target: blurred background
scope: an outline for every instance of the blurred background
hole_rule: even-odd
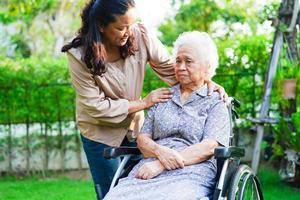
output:
[[[66,56],[60,52],[61,47],[75,36],[80,24],[80,11],[87,0],[0,0],[0,199],[94,199],[94,193],[85,156],[81,147],[78,129],[75,124],[75,93],[70,83]],[[257,129],[257,125],[250,120],[259,117],[267,71],[272,48],[275,30],[280,0],[140,0],[135,1],[140,20],[171,50],[172,44],[181,32],[194,30],[205,31],[211,34],[218,47],[220,59],[220,65],[213,80],[224,87],[227,93],[241,101],[242,105],[237,111],[241,117],[236,121],[236,143],[246,148],[246,155],[243,162],[251,163]],[[298,159],[300,151],[300,83],[299,63],[289,60],[286,51],[287,46],[283,44],[278,63],[276,76],[272,90],[269,115],[277,122],[265,124],[263,141],[260,146],[261,158],[258,172],[266,199],[300,199],[300,160]],[[165,86],[148,66],[143,91],[143,95],[156,88]],[[286,87],[293,88],[292,94],[284,94],[286,80],[293,80],[294,85]],[[299,28],[296,37],[296,44],[300,45]],[[280,29],[286,29],[281,23]]]

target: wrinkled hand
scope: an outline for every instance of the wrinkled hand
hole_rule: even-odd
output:
[[[158,146],[157,151],[156,153],[157,157],[163,166],[168,170],[172,170],[185,167],[184,166],[184,160],[183,158],[177,151],[164,146]]]
[[[147,180],[147,179],[151,179],[157,176],[163,172],[164,171],[164,167],[163,166],[158,159],[154,161],[148,162],[142,165],[138,170],[136,176],[136,178]]]
[[[166,102],[167,101],[172,97],[173,91],[167,88],[161,88],[154,90],[149,93],[143,100],[145,103],[147,108],[151,107],[152,106],[156,103]]]
[[[224,88],[218,84],[210,80],[206,80],[206,82],[208,86],[208,96],[210,96],[211,95],[213,91],[217,91],[220,95],[220,99],[227,103],[228,105],[228,94],[226,93]]]

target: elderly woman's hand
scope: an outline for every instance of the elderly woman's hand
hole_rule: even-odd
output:
[[[142,165],[138,170],[136,174],[136,178],[143,179],[149,179],[153,178],[157,176],[164,171],[164,167],[163,166],[158,159],[154,161],[148,162]]]
[[[148,108],[152,106],[156,103],[160,103],[168,101],[172,96],[173,93],[174,92],[167,88],[160,88],[155,90],[154,90],[149,93],[143,100],[145,104],[146,108]]]
[[[164,146],[158,145],[158,147],[156,151],[156,155],[159,160],[164,167],[168,170],[172,170],[185,167],[184,166],[184,160],[182,156],[177,151],[170,148]]]
[[[220,97],[224,102],[228,102],[228,94],[226,93],[224,88],[218,84],[210,80],[206,80],[205,82],[207,83],[208,89],[208,95],[211,95],[213,91],[217,91],[220,95]]]

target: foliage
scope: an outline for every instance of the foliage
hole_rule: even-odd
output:
[[[296,152],[300,152],[300,100],[299,102],[300,96],[300,87],[298,83],[300,82],[300,69],[297,63],[286,59],[281,61],[276,77],[275,82],[275,89],[272,97],[274,104],[276,104],[278,108],[277,112],[279,116],[279,124],[274,125],[275,135],[275,143],[272,145],[275,155],[280,155],[278,156],[284,155],[284,151],[287,149],[292,149],[296,151]],[[295,93],[296,93],[295,101],[288,99],[283,98],[283,82],[288,79],[294,79],[296,82],[296,89]],[[287,121],[286,117],[281,115],[285,110],[290,108],[295,103],[295,113],[290,113],[291,117],[291,122]]]
[[[28,59],[23,59],[16,61],[6,58],[2,58],[0,62],[0,83],[1,87],[0,100],[1,106],[0,111],[5,114],[0,115],[0,123],[19,123],[47,121],[50,122],[54,122],[58,121],[58,118],[65,119],[73,119],[74,101],[74,92],[70,85],[69,77],[66,60],[62,59],[55,60],[47,58],[42,59],[32,57]]]
[[[30,24],[32,21],[39,13],[52,10],[52,11],[56,8],[58,4],[58,0],[29,0],[31,1],[25,0],[2,0],[0,4],[0,22],[6,24],[14,22],[20,20],[26,24]]]
[[[273,144],[274,154],[278,156],[283,156],[286,149],[291,149],[297,151],[295,152],[300,152],[300,127],[299,129],[300,121],[300,112],[296,113],[292,113],[292,123],[288,123],[285,118],[281,117],[278,124],[274,125],[275,135],[275,141]]]
[[[3,36],[5,45],[0,44],[0,49],[4,49],[0,53],[0,55],[12,57],[28,57],[31,55],[37,56],[42,55],[53,56],[57,57],[61,55],[60,50],[63,44],[73,36],[75,31],[79,26],[80,20],[79,16],[80,12],[79,11],[85,2],[84,0],[20,0],[22,1],[14,0],[5,0],[0,2],[0,30],[6,33]]]
[[[241,4],[234,1],[226,1],[222,7],[217,2],[219,1],[209,0],[192,0],[187,4],[181,4],[180,8],[174,18],[170,18],[165,21],[158,29],[163,33],[161,39],[166,45],[171,46],[173,41],[177,38],[179,34],[185,31],[200,30],[198,31],[212,32],[212,25],[216,22],[220,20],[229,26],[235,23],[239,23],[242,24],[248,22],[250,26],[254,26],[258,21],[257,9],[253,9],[253,1],[248,1]],[[227,30],[227,35],[231,34]]]

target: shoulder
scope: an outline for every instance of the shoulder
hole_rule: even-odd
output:
[[[79,61],[83,61],[83,51],[82,47],[78,47],[76,48],[72,48],[70,49],[66,52],[68,57],[72,56],[73,57],[77,60]]]
[[[143,34],[147,34],[148,32],[148,31],[144,24],[139,22],[136,23],[132,25],[134,26],[132,28],[135,33]]]
[[[213,92],[212,95],[208,96],[207,97],[210,103],[210,110],[214,109],[215,110],[221,111],[222,110],[227,110],[227,107],[224,101],[220,99],[220,94],[217,92]]]
[[[134,35],[138,40],[142,40],[145,43],[147,43],[156,36],[153,35],[151,34],[150,33],[144,24],[138,22],[133,25],[132,29],[134,33]]]
[[[66,52],[69,64],[69,67],[71,71],[76,72],[82,73],[82,72],[86,73],[90,73],[90,71],[87,67],[84,61],[83,60],[83,52],[82,47],[77,47],[79,48],[72,48]]]

